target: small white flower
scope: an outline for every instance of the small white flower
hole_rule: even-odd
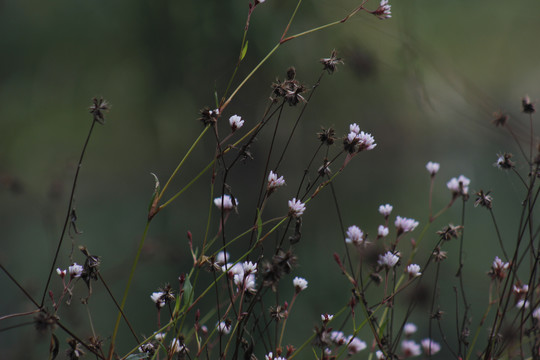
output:
[[[497,256],[496,256],[493,262],[492,267],[495,271],[496,270],[500,271],[507,270],[509,266],[509,263],[508,262],[504,262]]]
[[[235,275],[239,275],[242,279],[244,277],[244,273],[243,266],[241,263],[232,264],[228,263],[221,267],[222,272],[227,272],[227,275],[232,279]]]
[[[350,133],[358,134],[360,133],[360,129],[359,125],[358,125],[355,123],[351,124],[350,123],[349,129],[350,127]]]
[[[229,120],[230,125],[233,132],[242,127],[244,123],[244,119],[243,121],[240,116],[236,115],[234,115],[230,117]]]
[[[265,360],[286,360],[286,358],[278,356],[273,356],[275,355],[271,352],[270,352],[266,355],[265,356]]]
[[[348,345],[347,346],[349,354],[354,354],[365,349],[367,346],[365,342],[351,335],[347,340]]]
[[[346,338],[343,332],[339,331],[332,331],[330,334],[330,340],[336,344],[337,345],[341,345],[345,343]]]
[[[345,239],[347,243],[351,243],[355,245],[359,245],[363,243],[364,239],[364,235],[361,229],[354,225],[349,227],[346,234],[347,238]]]
[[[468,194],[468,187],[470,183],[469,179],[462,175],[461,175],[457,178],[452,178],[447,184],[448,189],[454,194],[460,195],[464,195]]]
[[[76,278],[80,277],[83,271],[83,266],[80,265],[76,263],[75,263],[68,267],[70,275],[72,278]]]
[[[414,341],[412,340],[403,340],[401,344],[402,351],[405,358],[410,357],[417,356],[421,354],[421,346]]]
[[[532,316],[534,318],[538,321],[540,321],[540,307],[538,308],[537,308],[533,311]]]
[[[377,350],[375,354],[376,354],[376,356],[377,360],[384,360],[387,358],[385,357],[383,352],[379,350]]]
[[[389,204],[385,204],[387,205],[380,205],[378,210],[380,214],[381,214],[385,217],[388,217],[392,211],[393,210],[393,206]]]
[[[222,208],[227,211],[231,210],[239,204],[238,199],[234,198],[235,202],[234,205],[230,195],[224,195],[214,199],[214,203],[218,209],[222,209]]]
[[[321,314],[321,320],[324,322],[328,322],[332,320],[334,316],[335,315],[333,315],[326,313],[325,314]]]
[[[229,253],[222,251],[220,251],[216,256],[216,263],[221,265],[226,264],[228,259],[229,259]]]
[[[431,162],[431,161],[426,164],[426,168],[431,175],[432,176],[433,176],[438,172],[440,168],[440,164],[435,162]]]
[[[371,134],[361,131],[358,135],[357,137],[359,146],[359,150],[358,151],[366,150],[370,150],[374,149],[377,145],[374,138]]]
[[[349,144],[355,144],[357,142],[357,138],[358,134],[359,133],[351,132],[347,135],[347,140]]]
[[[153,292],[151,296],[152,301],[160,308],[164,306],[165,304],[165,300],[162,296],[166,294],[163,292]]]
[[[420,266],[416,264],[411,264],[407,266],[407,272],[411,278],[417,277],[421,275],[420,268]]]
[[[306,289],[308,285],[308,282],[303,278],[299,277],[295,277],[293,280],[293,284],[297,293]]]
[[[416,220],[402,217],[401,216],[397,216],[395,222],[395,226],[398,232],[398,234],[410,232],[414,230],[419,224]]]
[[[428,338],[421,340],[422,347],[426,355],[433,355],[439,352],[441,348],[439,343],[436,342]]]
[[[379,255],[378,264],[385,267],[390,268],[394,267],[398,262],[399,260],[399,254],[400,253],[394,254],[393,253],[389,251],[383,255]]]
[[[245,276],[242,272],[242,274],[238,274],[234,275],[233,280],[239,291],[247,291],[251,293],[255,293],[256,291],[256,279],[254,274],[245,274]]]
[[[289,211],[289,215],[293,217],[301,217],[304,212],[306,208],[305,204],[295,198],[292,198],[294,199],[288,201]]]
[[[413,323],[406,323],[404,326],[403,331],[406,336],[410,336],[417,332],[417,326]]]
[[[285,185],[285,181],[282,175],[280,178],[279,176],[272,171],[270,171],[268,178],[268,183],[267,188],[269,192],[276,189],[277,188],[282,186]]]
[[[245,274],[253,274],[257,273],[257,263],[252,263],[250,260],[249,262],[245,262],[242,264],[243,270]]]
[[[530,302],[524,299],[520,299],[516,304],[516,308],[521,309],[521,308],[525,308],[525,309],[529,308]]]
[[[388,4],[388,0],[381,0],[379,7],[372,13],[375,15],[380,19],[384,19],[391,18],[391,5]]]
[[[222,321],[218,323],[216,327],[217,327],[217,331],[225,335],[227,335],[230,333],[231,329],[231,324],[226,325],[228,324],[227,323],[223,321]]]
[[[514,285],[513,286],[513,292],[517,295],[523,295],[527,293],[529,288],[528,284],[523,284],[522,286]]]
[[[386,237],[389,233],[389,228],[383,225],[379,225],[378,230],[378,236],[382,237]]]
[[[67,274],[66,270],[65,270],[58,268],[57,267],[56,271],[59,276],[63,279],[66,275]]]
[[[158,333],[156,334],[155,334],[154,338],[156,341],[160,341],[160,342],[164,340],[166,335],[165,333]]]
[[[177,339],[173,339],[171,343],[170,347],[173,353],[183,352],[187,352],[189,351],[188,348]]]

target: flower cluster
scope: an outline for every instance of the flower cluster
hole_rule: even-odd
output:
[[[270,171],[268,178],[268,182],[267,189],[269,193],[273,191],[277,188],[285,185],[285,181],[283,177],[284,176],[278,177],[278,175],[272,171]]]
[[[416,220],[399,216],[397,216],[394,224],[397,230],[398,234],[399,235],[403,233],[405,233],[413,231],[419,224]]]
[[[355,122],[348,127],[350,131],[343,141],[344,149],[351,154],[359,152],[365,150],[373,150],[376,146],[374,137],[370,134],[360,130],[359,126]]]
[[[237,207],[239,203],[237,198],[232,199],[230,195],[225,194],[225,195],[218,197],[214,199],[214,203],[218,209],[222,209],[225,211],[229,211]]]
[[[228,277],[233,280],[234,283],[237,287],[237,291],[246,291],[252,293],[256,293],[256,279],[255,275],[257,272],[257,263],[253,263],[250,261],[246,262],[233,264],[228,263],[222,266],[221,268],[223,272],[227,272]]]
[[[345,239],[347,243],[353,244],[358,246],[364,243],[364,234],[362,230],[358,227],[355,225],[349,227],[346,234],[347,238]]]
[[[301,200],[297,200],[296,198],[292,198],[294,199],[288,201],[289,211],[289,216],[295,217],[299,217],[302,216],[306,208],[305,203],[301,202]]]
[[[450,191],[452,192],[453,196],[464,196],[464,197],[468,196],[468,187],[470,183],[470,179],[469,179],[462,175],[461,175],[457,178],[453,178],[449,181],[447,182],[447,186]]]

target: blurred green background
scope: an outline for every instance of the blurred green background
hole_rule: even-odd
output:
[[[236,62],[249,2],[245,1],[24,1],[0,0],[0,214],[2,234],[0,261],[34,297],[40,298],[63,221],[74,171],[91,119],[87,109],[93,96],[104,96],[112,105],[105,126],[96,128],[80,175],[75,202],[81,234],[74,240],[102,258],[102,271],[117,297],[121,296],[135,250],[144,226],[148,202],[153,188],[152,171],[164,182],[201,129],[197,111],[214,103],[214,92],[222,94]],[[540,2],[436,1],[391,1],[393,18],[383,21],[362,12],[344,24],[284,44],[238,94],[222,118],[239,113],[249,127],[261,119],[273,83],[293,64],[299,81],[313,86],[322,68],[318,61],[336,48],[345,63],[333,76],[325,76],[304,116],[283,169],[289,187],[275,195],[269,211],[278,215],[286,211],[286,200],[293,195],[304,168],[317,145],[315,134],[323,126],[333,126],[341,137],[353,121],[375,136],[378,148],[355,159],[336,183],[345,225],[355,224],[373,235],[381,219],[376,207],[384,202],[394,204],[394,215],[412,217],[426,224],[429,178],[424,167],[429,160],[441,162],[434,198],[435,209],[444,206],[450,197],[445,182],[462,173],[471,179],[471,190],[494,190],[496,213],[505,238],[511,245],[522,192],[518,179],[493,167],[498,151],[518,152],[505,130],[491,126],[492,113],[499,109],[510,113],[514,129],[526,147],[529,134],[526,118],[520,112],[520,99],[528,93],[534,101],[540,97],[539,65]],[[207,177],[157,217],[152,227],[126,310],[139,332],[148,335],[155,329],[155,313],[149,295],[167,281],[175,285],[178,275],[191,269],[185,232],[191,230],[196,242],[202,238],[209,199]],[[343,249],[341,232],[328,191],[310,205],[304,217],[303,240],[297,247],[300,266],[293,274],[306,277],[311,285],[291,316],[291,343],[298,345],[309,336],[321,312],[335,313],[347,298],[350,290],[330,255]],[[473,208],[471,200],[467,206],[466,241],[466,285],[475,289],[470,295],[475,325],[487,300],[488,279],[485,275],[495,255],[500,255],[487,211]],[[237,84],[277,43],[295,5],[295,1],[269,0],[254,11],[248,36],[249,50],[236,79]],[[290,30],[290,35],[340,19],[359,4],[351,0],[304,1]],[[3,358],[45,359],[49,341],[27,325],[0,332]],[[262,145],[253,149],[255,160],[238,167],[230,182],[240,201],[240,216],[231,217],[232,229],[240,231],[251,219],[249,196],[261,181],[253,178],[266,156]],[[90,305],[96,328],[107,343],[116,311],[98,283]],[[0,315],[33,310],[31,304],[2,273]],[[210,160],[214,152],[212,136],[207,136],[174,186],[179,189]],[[81,286],[65,316],[76,329],[88,329],[88,317],[77,300],[86,293]],[[451,297],[457,260],[457,242],[448,247],[447,277],[440,293]],[[429,230],[433,233],[448,222],[459,224],[461,211],[457,205]],[[284,114],[284,135],[295,120],[299,109],[292,108]],[[67,267],[71,239],[67,238],[57,266]],[[1,329],[30,321],[29,317],[1,321]],[[428,309],[420,309],[415,319],[424,327]],[[122,335],[120,349],[125,352],[133,345]],[[53,276],[53,289],[59,292],[59,280]],[[523,160],[518,157],[518,169],[526,171]],[[234,249],[232,257],[242,255],[241,249]],[[452,313],[452,301],[443,309]],[[58,332],[64,349],[64,333]],[[433,234],[425,242],[435,243]],[[74,259],[84,261],[78,251]],[[260,144],[269,138],[261,135]]]

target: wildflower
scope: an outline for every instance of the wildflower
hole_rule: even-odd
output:
[[[273,356],[275,355],[271,352],[270,352],[266,355],[265,356],[265,360],[286,360],[286,358],[279,356]]]
[[[326,313],[325,314],[321,314],[321,320],[325,323],[326,323],[332,320],[334,315],[333,315]]]
[[[215,124],[216,123],[220,113],[218,109],[210,110],[209,108],[205,108],[200,111],[201,116],[198,120],[202,122],[205,126],[210,124],[211,125]]]
[[[298,293],[306,289],[308,285],[308,283],[304,278],[296,277],[293,280],[293,284],[297,293]]]
[[[244,273],[243,266],[241,263],[237,263],[233,265],[234,264],[227,263],[221,267],[222,272],[227,272],[227,274],[230,278],[234,278],[235,275],[241,275],[242,279]]]
[[[189,349],[184,345],[186,344],[181,343],[180,340],[175,338],[175,339],[172,340],[170,347],[173,353],[185,353],[189,351]]]
[[[74,263],[68,268],[71,278],[76,278],[80,277],[84,269],[83,266],[76,264],[78,263]]]
[[[376,356],[377,360],[384,360],[387,358],[385,357],[383,352],[379,350],[377,350],[375,354],[376,354]]]
[[[109,104],[108,103],[105,99],[101,98],[94,97],[92,100],[93,100],[93,104],[89,107],[90,112],[93,116],[94,121],[96,121],[103,125],[105,121],[104,114],[104,112],[107,112],[110,108]]]
[[[380,205],[378,210],[380,214],[381,214],[386,218],[389,216],[393,209],[393,206],[389,204],[385,204],[387,205]]]
[[[493,199],[490,195],[489,196],[490,192],[489,190],[486,194],[483,190],[480,190],[480,191],[476,193],[477,198],[476,199],[474,205],[476,207],[479,205],[487,208],[490,209],[492,208],[492,203]]]
[[[243,126],[244,122],[241,117],[235,114],[229,118],[229,122],[231,127],[231,129],[233,132],[239,129]]]
[[[153,355],[155,351],[155,346],[154,344],[149,342],[142,345],[138,348],[139,352],[143,353],[147,353],[151,355]]]
[[[231,198],[231,196],[226,194],[225,195],[218,197],[214,199],[214,203],[218,209],[222,209],[226,211],[229,211],[238,206],[239,202],[236,198]]]
[[[347,238],[345,239],[347,243],[351,243],[358,246],[362,244],[364,240],[364,234],[361,229],[354,225],[349,227],[346,234]]]
[[[230,333],[232,325],[229,323],[222,321],[218,323],[216,327],[217,327],[217,331],[225,335],[227,335]]]
[[[386,237],[389,233],[389,228],[383,225],[379,225],[378,230],[378,236],[381,237]]]
[[[222,251],[220,251],[216,256],[216,263],[221,264],[225,264],[229,258],[229,253]]]
[[[515,164],[511,159],[513,155],[510,153],[504,153],[502,154],[498,154],[498,158],[495,164],[493,164],[499,168],[499,169],[503,169],[507,170],[508,169],[514,168]]]
[[[339,331],[332,331],[330,334],[330,340],[336,344],[337,345],[341,345],[345,343],[346,339],[343,332]]]
[[[155,333],[154,339],[160,342],[164,340],[166,335],[165,333],[157,333],[156,335]]]
[[[516,304],[516,308],[520,309],[525,308],[525,309],[529,308],[530,302],[524,299],[520,299]]]
[[[468,193],[468,186],[470,182],[470,180],[461,174],[458,178],[452,178],[447,184],[448,189],[452,192],[454,196],[462,195],[466,196]]]
[[[247,291],[251,293],[256,293],[256,284],[255,275],[253,274],[237,274],[232,278],[236,286],[237,284],[238,290],[244,291]]]
[[[422,347],[426,355],[433,355],[439,352],[441,348],[439,343],[436,342],[428,338],[421,340]]]
[[[501,280],[505,278],[507,269],[508,269],[510,264],[507,262],[503,262],[497,255],[494,260],[491,268],[488,274],[489,275],[490,275],[492,279],[496,279]]]
[[[360,126],[355,123],[349,125],[350,133],[358,135],[360,132]]]
[[[270,171],[268,178],[268,183],[267,188],[269,192],[271,192],[277,188],[282,186],[285,185],[285,181],[282,175],[280,178],[279,176],[272,171]]]
[[[331,53],[331,54],[330,58],[324,58],[319,61],[324,65],[324,70],[327,70],[329,74],[332,74],[337,68],[337,64],[343,64],[343,62],[340,57],[339,59],[337,56],[337,51],[334,49]]]
[[[426,168],[433,178],[438,171],[439,171],[440,165],[439,163],[433,162],[432,163],[431,161],[426,164]]]
[[[532,317],[538,321],[540,321],[540,307],[538,309],[537,307],[534,311],[533,310]]]
[[[420,268],[420,266],[416,264],[411,264],[407,266],[407,273],[408,273],[410,278],[412,278],[417,277],[421,275]]]
[[[153,292],[151,296],[152,301],[155,303],[158,308],[158,309],[164,306],[166,302],[164,298],[165,293],[161,291],[157,292]]]
[[[527,284],[524,284],[520,286],[519,284],[516,284],[514,285],[512,290],[516,296],[520,297],[520,298],[527,294],[529,287]]]
[[[255,274],[257,271],[257,263],[255,263],[253,264],[250,260],[249,262],[245,262],[242,264],[243,272],[246,274]]]
[[[384,267],[391,268],[395,266],[398,262],[400,258],[399,257],[399,253],[393,254],[392,252],[388,251],[383,255],[379,255],[378,263],[379,265]]]
[[[435,259],[436,262],[441,262],[447,258],[447,252],[441,250],[440,246],[437,246],[433,252],[432,254]]]
[[[344,148],[351,154],[357,152],[365,150],[373,150],[376,146],[374,137],[370,134],[363,131],[360,131],[359,127],[356,123],[350,125],[350,132],[344,140]]]
[[[391,18],[391,5],[388,4],[388,0],[381,0],[379,6],[375,11],[371,12],[372,14],[376,16],[380,19],[382,20],[384,19]]]
[[[412,231],[417,227],[419,223],[413,219],[397,216],[394,224],[397,230],[398,234],[399,235],[403,233],[411,232]]]
[[[67,271],[59,268],[57,268],[56,271],[59,276],[63,279],[66,275],[67,272],[65,272]]]
[[[358,151],[366,150],[370,150],[374,149],[377,145],[374,138],[371,134],[362,131],[358,134],[357,138],[358,138],[359,149]]]
[[[348,345],[347,346],[349,353],[350,354],[354,354],[360,351],[365,349],[367,347],[366,343],[355,337],[354,338],[351,334],[347,340]]]
[[[403,352],[403,354],[405,358],[410,357],[417,356],[421,354],[421,348],[419,344],[412,340],[403,340],[401,344],[401,348]]]
[[[295,198],[292,198],[294,199],[288,201],[289,211],[289,216],[296,217],[301,217],[304,212],[306,208],[305,204]]]
[[[532,103],[528,95],[522,99],[522,104],[523,112],[529,114],[531,114],[535,112],[535,108],[534,103]]]
[[[417,326],[413,323],[406,323],[403,328],[403,331],[406,336],[410,336],[414,334],[417,330]]]

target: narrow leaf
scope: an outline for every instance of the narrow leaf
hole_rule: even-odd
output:
[[[261,236],[262,230],[262,225],[263,227],[261,215],[259,209],[257,209],[257,240],[259,240]]]
[[[241,62],[244,58],[247,52],[248,48],[248,42],[246,39],[246,42],[243,48],[242,49],[240,56],[240,60]]]
[[[154,203],[154,201],[158,195],[160,191],[160,183],[158,177],[153,173],[149,173],[154,177],[155,185],[154,192],[153,192],[148,208],[149,212],[151,210],[152,206]]]

